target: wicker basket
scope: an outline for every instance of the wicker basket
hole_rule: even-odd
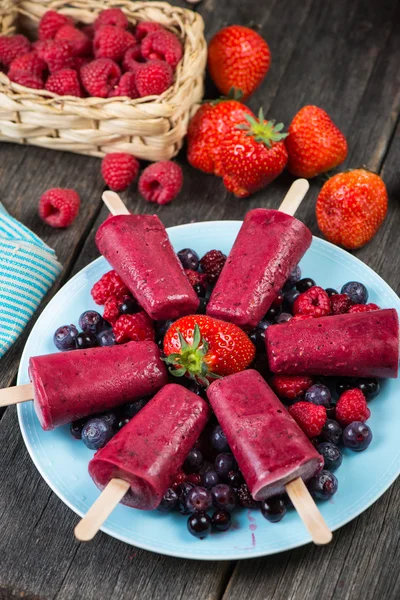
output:
[[[134,100],[127,98],[81,98],[60,96],[40,90],[33,90],[12,82],[5,74],[0,72],[0,140],[33,145],[101,157],[110,152],[127,152],[145,160],[154,161],[169,159],[179,151],[186,133],[189,119],[203,97],[203,82],[206,59],[206,44],[203,34],[204,24],[201,16],[189,10],[175,7],[163,2],[141,2],[105,0],[79,0],[68,2],[60,0],[0,0],[0,34],[12,34],[21,29],[35,34],[38,21],[46,10],[53,9],[86,24],[92,23],[104,8],[120,7],[132,23],[145,20],[158,22],[177,34],[185,46],[183,57],[176,70],[174,85],[160,96],[150,96]]]

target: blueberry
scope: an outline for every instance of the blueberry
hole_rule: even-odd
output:
[[[70,424],[70,431],[72,435],[75,439],[81,439],[82,437],[82,430],[84,426],[87,421],[87,419],[81,419],[75,421]]]
[[[130,419],[125,417],[120,420],[119,421],[117,425],[117,429],[119,430],[121,429],[130,422]]]
[[[183,469],[186,474],[195,473],[199,472],[202,466],[204,461],[202,453],[197,448],[193,448],[189,453],[183,465]]]
[[[289,313],[283,312],[281,314],[276,317],[275,318],[273,322],[275,323],[273,324],[279,324],[284,323],[290,321],[293,317],[294,316]]]
[[[295,288],[286,292],[284,296],[284,301],[282,306],[284,311],[287,312],[291,312],[293,307],[294,302],[300,294],[300,292]]]
[[[212,524],[211,517],[206,513],[195,513],[188,518],[187,525],[188,531],[194,536],[200,539],[204,539],[211,532]]]
[[[118,419],[115,413],[111,412],[106,412],[108,413],[103,413],[97,416],[100,418],[104,420],[104,422],[109,423],[114,429],[117,425]]]
[[[355,304],[366,304],[369,296],[367,288],[362,283],[354,281],[350,281],[343,285],[341,291],[342,294],[347,294]]]
[[[208,300],[204,297],[200,297],[199,300],[200,300],[198,308],[196,312],[198,314],[206,314],[206,310],[208,302]]]
[[[371,430],[368,425],[362,422],[358,421],[354,421],[345,428],[343,432],[343,444],[348,448],[352,450],[357,452],[365,450],[370,444],[373,438]]]
[[[296,283],[296,287],[299,292],[302,293],[306,292],[307,290],[316,285],[316,283],[313,279],[309,278],[304,278],[300,280]]]
[[[184,269],[191,269],[197,271],[199,267],[199,257],[197,253],[193,250],[188,248],[186,248],[179,251],[177,255],[181,262]]]
[[[105,446],[108,441],[112,438],[115,433],[115,429],[111,422],[100,417],[94,417],[87,421],[82,430],[82,440],[89,449],[97,450]]]
[[[264,320],[269,321],[273,321],[282,311],[282,306],[280,305],[278,306],[271,306],[267,313],[266,314]]]
[[[210,491],[204,487],[199,486],[195,486],[190,490],[186,496],[186,503],[187,507],[190,512],[205,512],[211,508],[212,504],[212,497]]]
[[[94,347],[98,345],[97,339],[95,335],[93,333],[89,332],[82,332],[77,335],[75,341],[77,350],[78,349],[86,349]]]
[[[229,512],[223,509],[219,509],[214,512],[211,518],[212,520],[212,526],[214,530],[219,531],[227,531],[231,526],[231,516]]]
[[[327,419],[334,420],[336,415],[336,404],[332,402],[331,402],[327,408],[326,406],[326,411]]]
[[[124,405],[123,408],[123,416],[126,418],[130,419],[134,417],[148,402],[149,398],[145,397],[147,398],[142,398],[130,403]]]
[[[189,482],[183,482],[177,486],[176,490],[175,490],[178,497],[178,509],[181,514],[189,514],[189,511],[187,507],[186,500],[187,495],[194,486],[194,485]]]
[[[265,519],[273,523],[279,522],[285,515],[287,511],[287,507],[284,499],[280,496],[276,496],[263,500],[261,504],[261,512]]]
[[[218,474],[214,471],[208,471],[203,474],[202,479],[203,486],[208,489],[210,489],[218,484],[219,484],[220,480]]]
[[[121,315],[122,314],[134,314],[140,311],[141,309],[136,300],[132,298],[127,298],[119,305],[118,309]]]
[[[237,465],[233,454],[227,453],[221,453],[216,456],[215,462],[215,470],[220,477],[227,480],[229,472],[236,469]]]
[[[244,481],[243,477],[241,472],[237,470],[230,470],[226,479],[227,483],[234,488],[238,488]]]
[[[236,495],[233,489],[229,485],[225,484],[218,484],[211,489],[213,504],[218,508],[224,509],[230,512],[235,508],[236,504]]]
[[[336,444],[338,444],[341,438],[342,434],[342,429],[336,421],[331,419],[327,419],[322,429],[319,439],[321,441],[330,442]]]
[[[295,285],[301,278],[301,269],[299,265],[297,265],[293,270],[289,276],[287,283]]]
[[[340,396],[346,391],[355,387],[355,381],[351,378],[341,378],[337,380],[336,385],[336,392],[338,396]]]
[[[83,332],[90,332],[96,334],[101,331],[104,327],[105,322],[102,316],[98,312],[93,310],[89,310],[81,314],[79,318],[79,325]]]
[[[159,511],[164,512],[170,512],[176,509],[178,504],[178,496],[172,488],[168,488],[163,497],[158,507],[157,507]]]
[[[375,398],[379,394],[380,390],[380,384],[377,378],[370,378],[368,379],[360,379],[356,380],[355,384],[363,393],[368,400]]]
[[[115,345],[115,337],[114,333],[112,329],[106,329],[97,334],[97,341],[100,347],[101,346],[110,346]]]
[[[313,384],[307,391],[305,395],[305,400],[314,404],[323,406],[327,408],[330,406],[331,398],[330,391],[328,387],[322,384]]]
[[[309,481],[308,486],[310,492],[313,497],[320,500],[328,500],[337,492],[338,486],[338,480],[334,474],[327,470],[319,471],[321,472]]]
[[[217,452],[230,452],[230,447],[227,441],[222,429],[220,425],[216,425],[211,433],[210,440],[213,447]]]
[[[333,288],[326,288],[325,290],[329,297],[333,297],[331,296],[336,295],[338,294],[338,291]]]
[[[78,334],[77,328],[73,325],[66,325],[58,328],[55,332],[53,338],[54,343],[57,348],[62,351],[66,351],[76,349],[76,345],[75,341]]]
[[[265,340],[265,336],[266,330],[271,324],[269,321],[263,320],[258,323],[258,325],[249,336],[251,340],[256,347],[257,352],[264,354],[266,353]]]
[[[324,468],[330,471],[334,471],[341,465],[342,461],[342,454],[339,448],[334,444],[330,442],[322,442],[317,445],[317,451],[323,456],[324,460]]]

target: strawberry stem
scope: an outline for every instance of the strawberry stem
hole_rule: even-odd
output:
[[[263,111],[260,107],[258,119],[250,115],[244,115],[247,123],[243,123],[236,126],[239,129],[247,132],[247,135],[253,137],[256,142],[264,143],[268,148],[272,147],[273,143],[278,142],[286,138],[289,134],[285,133],[280,133],[284,127],[283,123],[275,124],[275,120],[265,120]]]

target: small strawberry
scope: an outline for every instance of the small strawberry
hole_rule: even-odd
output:
[[[203,315],[194,315],[180,318],[171,325],[164,338],[164,352],[172,374],[179,377],[186,375],[207,386],[209,379],[231,374],[241,371],[248,367],[254,358],[255,354],[255,347],[245,333],[235,325]]]
[[[285,168],[288,156],[283,139],[288,135],[280,132],[283,128],[282,122],[275,125],[275,121],[265,121],[262,109],[260,109],[258,119],[245,114],[245,121],[228,131],[221,140],[220,147],[217,157],[218,163],[218,171],[222,175],[224,183],[227,189],[239,197],[246,197],[270,184]]]
[[[370,304],[358,304],[351,306],[351,307],[348,312],[351,313],[369,312],[371,311],[380,310],[379,306],[373,303],[368,303]]]
[[[330,299],[325,290],[318,286],[314,286],[296,298],[293,305],[293,315],[310,315],[313,317],[322,317],[331,314],[331,304]]]
[[[364,169],[357,169],[335,175],[326,182],[319,193],[316,206],[316,213],[318,225],[321,231],[329,241],[350,250],[360,248],[373,238],[381,225],[387,213],[388,199],[386,188],[384,183],[378,175]]]
[[[298,375],[297,376],[285,375],[280,375],[274,374],[270,380],[270,384],[271,386],[279,397],[291,400],[304,396],[308,389],[315,383],[311,377]]]
[[[336,409],[335,413],[337,421],[344,427],[354,421],[358,421],[365,422],[370,416],[370,411],[367,405],[367,402],[365,397],[361,390],[357,388],[358,389],[351,389],[344,392],[340,397],[336,405]]]
[[[313,438],[321,434],[322,429],[327,419],[326,410],[323,406],[314,404],[310,402],[301,401],[296,403],[288,409],[290,414],[309,439]]]
[[[227,95],[231,88],[240,89],[245,100],[258,87],[269,70],[271,59],[270,50],[266,41],[255,31],[247,27],[236,25],[232,25],[222,29],[211,39],[208,49],[208,69],[212,79],[222,94]]]

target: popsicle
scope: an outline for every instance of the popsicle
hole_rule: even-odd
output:
[[[398,374],[399,350],[399,321],[396,309],[382,309],[374,311],[361,313],[350,313],[285,323],[268,327],[266,334],[266,347],[270,370],[275,373],[295,375],[299,374],[310,375],[396,378]]]
[[[87,540],[93,537],[104,520],[119,501],[131,507],[144,510],[151,510],[158,506],[166,489],[170,486],[177,471],[184,461],[206,424],[209,414],[208,404],[201,398],[180,385],[168,384],[160,391],[153,398],[106,446],[97,452],[89,464],[89,473],[96,484],[109,499],[114,498],[106,504],[100,497],[77,527],[75,533],[79,540]],[[116,489],[114,497],[110,489]],[[99,515],[99,503],[102,508]]]
[[[207,307],[207,315],[232,322],[246,329],[254,328],[266,313],[290,274],[311,244],[312,234],[306,226],[292,216],[299,203],[308,189],[308,183],[304,180],[297,180],[293,184],[279,210],[255,209],[248,212],[231,251],[213,291]],[[296,197],[293,205],[292,195]]]
[[[150,341],[144,341],[106,347],[100,347],[32,357],[29,362],[29,373],[31,384],[0,390],[0,406],[8,405],[33,398],[35,411],[44,430],[51,430],[58,426],[65,424],[92,414],[107,411],[121,404],[156,393],[167,381],[167,373],[157,345]]]
[[[103,198],[118,199],[120,203],[114,212],[121,213],[125,209],[125,214],[116,214],[107,219],[99,228],[96,235],[96,242],[98,249],[120,276],[126,285],[150,317],[155,320],[168,320],[196,312],[199,304],[199,299],[188,280],[181,264],[173,249],[163,224],[156,215],[131,215],[115,193],[105,191]]]

